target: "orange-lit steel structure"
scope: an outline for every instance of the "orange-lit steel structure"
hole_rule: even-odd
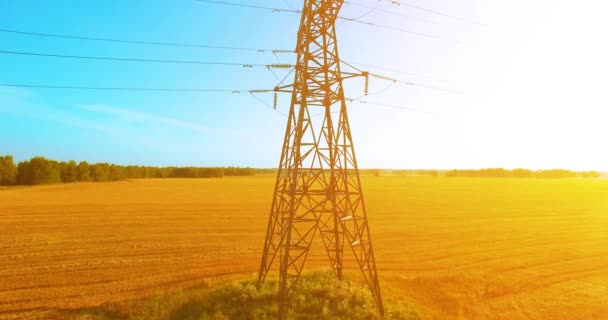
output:
[[[301,18],[296,49],[297,59],[294,84],[276,88],[277,91],[288,91],[292,93],[290,108],[259,274],[258,284],[264,281],[275,260],[279,260],[279,319],[285,319],[289,310],[290,294],[298,282],[315,235],[320,234],[336,277],[342,279],[344,246],[350,247],[381,314],[384,311],[370,232],[347,111],[342,83],[344,79],[368,74],[341,72],[336,33],[336,21],[344,0],[305,0]]]

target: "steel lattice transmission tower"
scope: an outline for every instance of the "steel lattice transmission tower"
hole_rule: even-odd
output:
[[[344,0],[304,0],[296,48],[297,58],[294,83],[288,86],[278,87],[275,91],[290,91],[292,95],[284,141],[258,280],[258,284],[264,281],[277,257],[280,265],[279,288],[279,319],[286,319],[290,296],[299,279],[315,234],[320,233],[332,267],[338,279],[342,278],[344,246],[351,247],[355,258],[380,312],[384,312],[374,254],[347,112],[342,80],[367,74],[341,72],[338,53],[335,23]]]

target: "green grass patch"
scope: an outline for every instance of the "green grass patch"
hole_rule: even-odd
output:
[[[99,319],[108,319],[108,314],[119,315],[114,319],[145,320],[252,320],[277,319],[278,307],[278,285],[276,281],[268,280],[258,289],[255,285],[255,279],[253,277],[243,280],[229,282],[208,288],[196,288],[159,296],[137,303],[126,304],[121,307],[114,306]],[[298,320],[310,319],[331,320],[345,319],[352,320],[370,320],[381,319],[367,287],[361,284],[347,280],[337,281],[332,271],[319,271],[304,274],[292,295],[289,319]],[[404,303],[385,301],[386,320],[416,320],[420,318],[417,312]],[[78,319],[97,319],[87,317],[80,312]]]

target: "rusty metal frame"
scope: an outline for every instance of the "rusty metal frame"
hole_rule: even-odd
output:
[[[335,23],[344,0],[305,0],[298,34],[297,57],[294,84],[274,89],[283,91],[291,87],[292,96],[265,242],[258,279],[258,284],[264,281],[278,256],[279,264],[279,319],[286,319],[289,308],[290,294],[297,284],[316,233],[320,233],[332,268],[338,279],[342,279],[344,245],[349,245],[381,314],[384,310],[367,216],[347,111],[342,81],[360,74],[341,72],[337,43]],[[311,115],[312,110],[323,111],[319,116]]]

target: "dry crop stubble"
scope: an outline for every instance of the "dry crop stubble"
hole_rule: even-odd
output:
[[[427,319],[597,319],[608,314],[608,181],[575,179],[560,180],[403,177],[366,177],[362,179],[381,279],[386,298],[403,300],[415,306]],[[219,179],[186,179],[138,180],[107,183],[89,183],[0,189],[0,318],[42,318],[49,310],[91,308],[106,303],[137,299],[208,283],[209,279],[256,272],[265,231],[274,180],[272,174],[252,177],[235,177]],[[324,266],[325,254],[319,243],[310,256],[311,268]],[[354,269],[354,262],[348,254],[344,263]],[[346,275],[356,279],[356,273],[350,270]]]

